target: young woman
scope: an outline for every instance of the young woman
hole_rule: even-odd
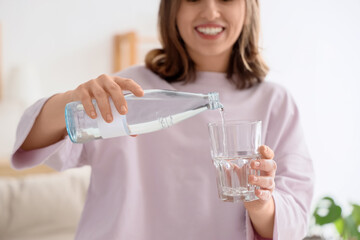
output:
[[[76,236],[76,240],[107,239],[154,239],[159,240],[182,239],[301,239],[305,236],[313,189],[313,173],[312,164],[303,137],[296,105],[285,89],[275,84],[264,82],[268,69],[261,57],[258,44],[259,34],[259,6],[257,0],[234,0],[230,1],[212,0],[161,0],[159,14],[159,30],[163,48],[150,51],[146,58],[146,66],[135,66],[113,75],[103,75],[82,84],[75,89],[40,100],[28,109],[19,123],[12,163],[15,168],[26,168],[45,163],[60,171],[88,164],[92,167],[91,181],[85,206]],[[128,109],[122,90],[132,91],[138,97],[143,96],[143,89],[169,89],[191,92],[219,92],[228,119],[253,119],[262,120],[264,146],[260,147],[261,160],[252,162],[252,168],[261,170],[261,177],[250,176],[249,181],[261,188],[255,192],[259,200],[242,204],[226,203],[218,199],[215,172],[210,156],[207,127],[208,122],[220,120],[219,112],[206,112],[164,130],[131,138],[123,137],[93,141],[83,144],[72,144],[66,133],[64,118],[64,106],[71,101],[82,101],[88,115],[94,118],[98,117],[90,99],[96,99],[103,118],[109,123],[113,119],[108,99],[110,95],[120,115],[138,109]]]

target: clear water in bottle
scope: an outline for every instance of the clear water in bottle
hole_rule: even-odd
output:
[[[95,139],[108,138],[127,135],[137,135],[157,131],[171,126],[181,121],[196,115],[208,109],[212,110],[216,109],[223,108],[222,104],[219,101],[219,97],[218,93],[211,93],[205,94],[182,92],[166,90],[151,89],[153,90],[144,90],[144,97],[137,97],[132,94],[125,95],[128,107],[128,113],[125,115],[120,115],[116,109],[110,98],[110,103],[114,120],[110,123],[105,122],[101,116],[95,100],[93,102],[98,115],[97,119],[91,119],[86,113],[81,102],[72,102],[66,105],[65,110],[65,117],[67,130],[71,140],[76,143],[83,143]]]

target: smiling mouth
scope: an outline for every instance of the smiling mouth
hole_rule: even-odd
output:
[[[223,27],[195,27],[195,30],[200,33],[205,35],[214,36],[219,34],[223,32],[226,29]]]

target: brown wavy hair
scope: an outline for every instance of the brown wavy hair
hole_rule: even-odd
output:
[[[180,6],[181,0],[161,0],[158,16],[158,28],[160,40],[163,48],[151,50],[146,56],[145,61],[146,67],[170,83],[182,81],[186,84],[195,81],[196,77],[196,73],[195,64],[189,55],[186,49],[185,44],[180,35],[176,25],[176,18],[178,10]],[[263,81],[269,70],[259,51],[260,21],[260,13],[258,0],[246,0],[246,16],[244,25],[241,33],[238,39],[235,43],[230,58],[229,65],[227,71],[227,78],[236,85],[237,89],[245,89]]]

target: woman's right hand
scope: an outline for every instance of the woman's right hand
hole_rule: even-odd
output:
[[[81,101],[88,116],[94,119],[97,115],[94,105],[92,103],[92,99],[96,99],[97,104],[101,114],[103,118],[106,122],[112,122],[113,118],[109,101],[109,96],[111,97],[118,112],[124,116],[127,112],[127,104],[123,92],[125,90],[132,92],[135,96],[139,97],[143,96],[144,92],[140,85],[135,82],[134,80],[126,78],[122,78],[118,76],[112,76],[103,74],[98,77],[94,79],[88,81],[80,85],[75,89],[71,91],[73,101]]]

